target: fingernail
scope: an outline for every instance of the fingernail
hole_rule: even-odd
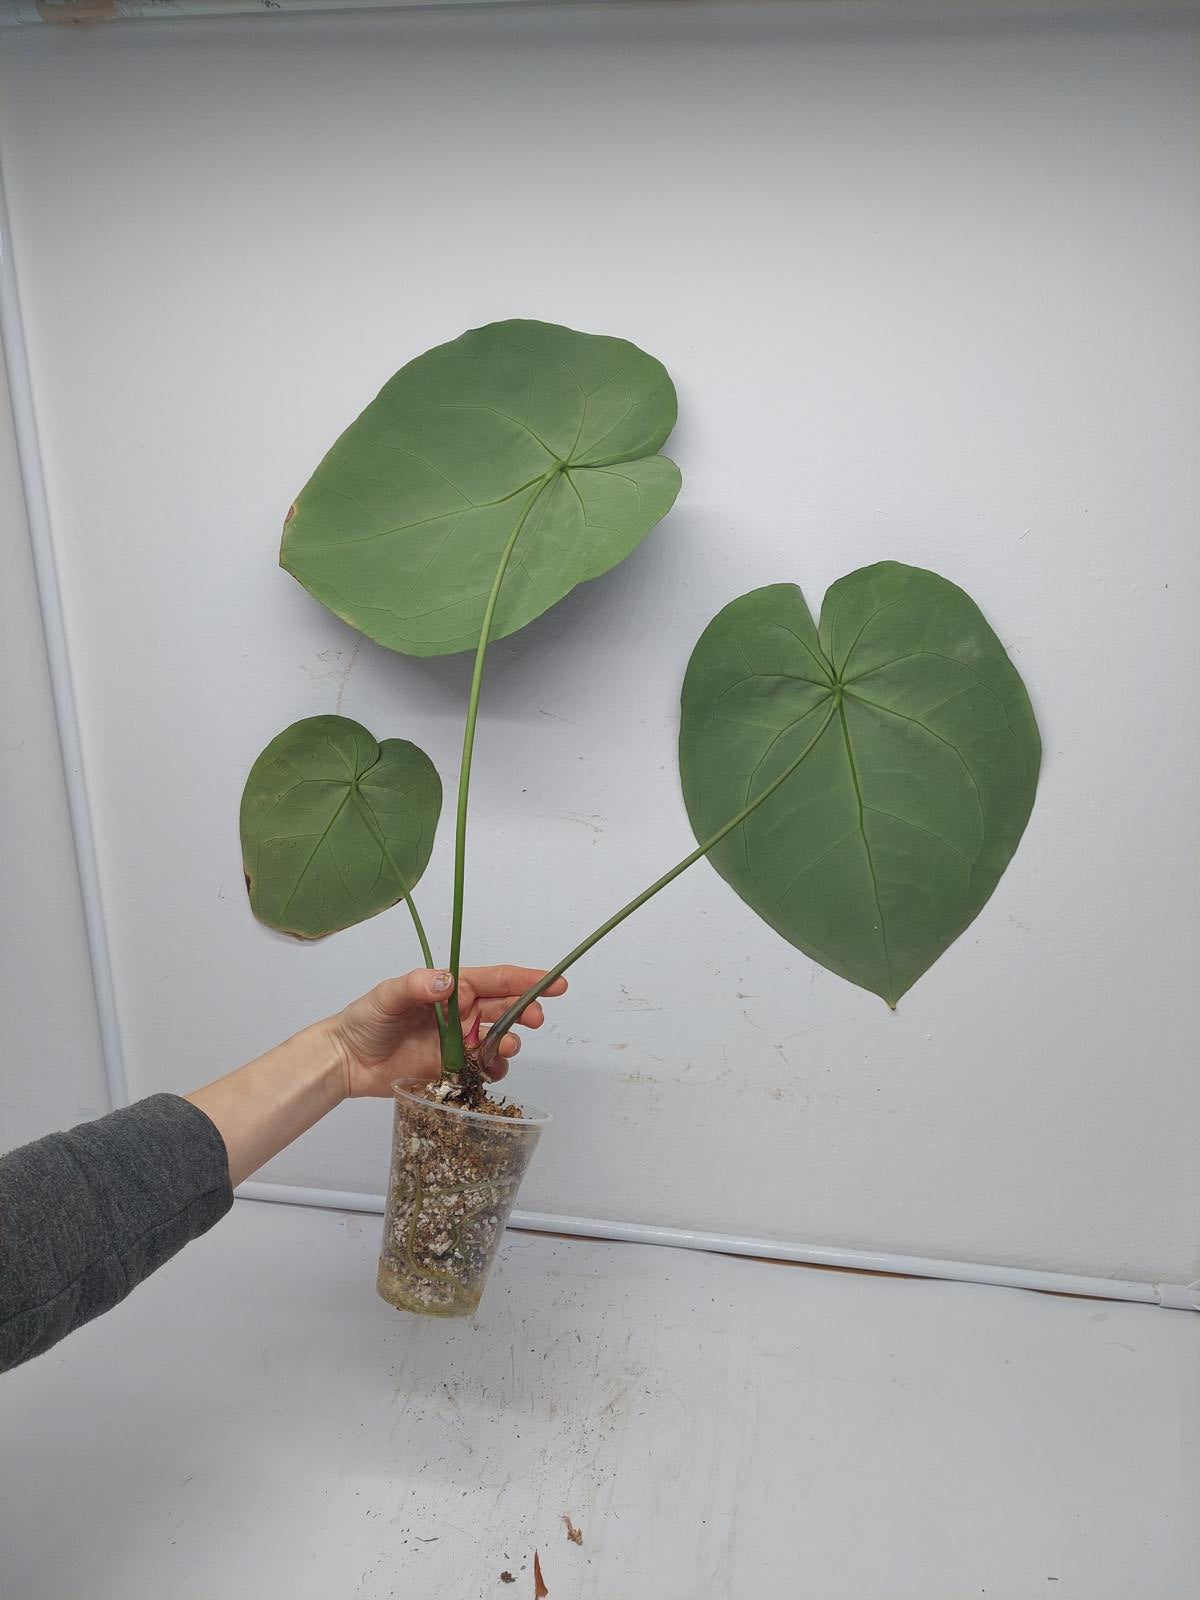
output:
[[[445,993],[453,987],[453,976],[448,972],[436,972],[431,976],[430,988],[437,993]]]

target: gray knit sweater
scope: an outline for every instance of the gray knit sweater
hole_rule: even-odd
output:
[[[65,1133],[56,1133],[0,1157],[0,1372],[47,1350],[68,1333],[112,1307],[185,1244],[207,1230],[231,1208],[232,1196],[226,1149],[217,1128],[196,1106],[175,1095],[159,1094]]]

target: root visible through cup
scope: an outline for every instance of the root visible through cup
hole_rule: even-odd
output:
[[[465,1109],[451,1102],[438,1085],[417,1095],[397,1087],[391,1174],[377,1284],[381,1297],[399,1308],[425,1314],[452,1316],[469,1315],[476,1309],[517,1191],[547,1115],[513,1106],[490,1105],[487,1111]]]

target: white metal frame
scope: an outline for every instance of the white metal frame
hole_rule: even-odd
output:
[[[83,765],[78,716],[26,348],[3,178],[0,168],[0,329],[9,383],[16,448],[20,470],[66,790],[96,1002],[103,1059],[110,1102],[115,1109],[129,1101],[88,792]]]

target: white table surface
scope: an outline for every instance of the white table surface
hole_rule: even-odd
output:
[[[1200,1589],[1200,1316],[1151,1308],[795,1268],[672,1250],[510,1234],[478,1318],[464,1323],[427,1322],[390,1310],[372,1289],[379,1219],[240,1201],[232,1215],[110,1314],[0,1382],[0,1593],[4,1600],[450,1600],[533,1595],[532,1554],[538,1548],[551,1600],[702,1600],[729,1596],[792,1600],[1032,1600],[1194,1600]],[[567,1542],[563,1512],[583,1530],[582,1546]]]

